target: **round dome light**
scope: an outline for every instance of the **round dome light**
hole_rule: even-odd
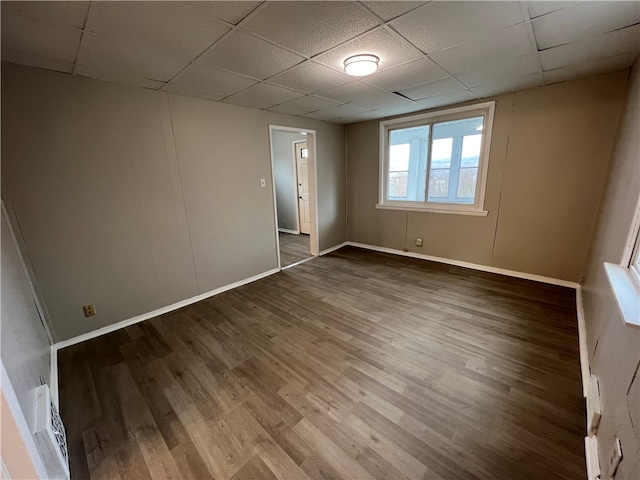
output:
[[[347,58],[344,62],[344,68],[346,73],[353,76],[365,76],[374,73],[378,67],[379,59],[377,56],[368,54],[360,54],[362,55],[357,55]]]

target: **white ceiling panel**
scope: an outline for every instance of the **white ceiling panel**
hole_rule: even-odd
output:
[[[393,106],[375,110],[373,111],[377,116],[372,118],[383,118],[385,117],[399,115],[416,112],[427,108],[417,102],[409,102],[407,103],[399,104]]]
[[[240,31],[234,31],[217,44],[208,52],[199,58],[198,62],[219,67],[260,79],[264,79],[304,61],[305,58],[259,38]],[[244,52],[240,56],[238,52]]]
[[[377,97],[386,93],[382,90],[363,83],[358,81],[354,81],[343,85],[319,92],[318,95],[343,103],[346,103],[358,100]]]
[[[254,108],[265,109],[291,100],[295,98],[303,96],[304,94],[296,91],[273,85],[260,83],[227,98],[223,102],[241,106],[245,106]]]
[[[529,54],[509,60],[505,62],[486,68],[464,74],[457,75],[456,78],[468,87],[474,87],[494,83],[498,84],[506,78],[513,78],[539,72],[539,66],[538,58],[534,54]]]
[[[426,98],[448,94],[458,91],[465,90],[463,86],[453,78],[448,78],[436,81],[402,90],[399,92],[412,100],[421,100]]]
[[[425,53],[430,54],[455,45],[461,44],[484,35],[495,30],[522,22],[523,16],[518,2],[475,2],[441,1],[429,3],[391,22],[392,27]]]
[[[539,51],[545,49],[593,37],[599,34],[632,25],[640,22],[640,1],[621,1],[609,2],[595,1],[593,2],[586,2],[545,15],[532,21],[532,24]]]
[[[70,62],[66,62],[49,58],[41,57],[34,55],[8,50],[3,48],[1,55],[3,61],[20,65],[24,65],[39,68],[66,73],[72,73],[74,68],[74,63]]]
[[[354,116],[362,114],[366,112],[366,110],[352,105],[341,105],[303,115],[306,117],[321,120],[332,120],[344,117]]]
[[[269,109],[271,111],[288,114],[299,115],[324,109],[339,105],[339,103],[328,99],[311,95],[307,95],[276,106]]]
[[[423,57],[422,53],[391,30],[386,27],[380,27],[357,38],[337,47],[314,58],[316,60],[339,70],[344,70],[344,60],[349,57],[354,55],[367,53],[373,54],[379,57],[379,70],[383,70],[403,63]]]
[[[449,75],[430,59],[423,58],[419,60],[413,61],[369,76],[363,79],[366,83],[391,91],[396,91],[408,88],[417,85],[445,78]]]
[[[218,101],[222,100],[226,96],[210,92],[201,90],[197,90],[190,88],[178,85],[168,84],[164,84],[161,90],[171,93],[184,96],[200,98],[214,101]]]
[[[1,40],[2,48],[20,53],[73,63],[76,58],[80,44],[82,32],[72,27],[51,23],[17,15],[6,14],[3,9],[1,21]]]
[[[529,13],[529,17],[532,19],[548,14],[555,11],[574,6],[583,2],[575,1],[539,1],[533,1],[527,2],[527,9]]]
[[[384,21],[388,21],[417,8],[427,2],[421,1],[399,1],[401,0],[391,1],[378,0],[376,1],[366,1],[360,2],[364,5],[376,15]]]
[[[244,1],[189,1],[181,2],[187,7],[212,17],[220,19],[235,25],[237,24],[263,2],[256,1]]]
[[[350,76],[337,72],[330,68],[311,61],[307,61],[290,69],[283,73],[270,78],[268,82],[288,87],[308,93],[314,93],[318,91],[327,89],[353,80]]]
[[[590,62],[602,58],[622,54],[633,54],[636,56],[640,55],[640,24],[636,25],[600,35],[594,38],[578,42],[572,43],[549,49],[540,52],[540,58],[544,70],[550,70],[573,64]]]
[[[134,77],[141,77],[159,81],[168,81],[188,64],[188,61],[171,58],[145,48],[121,42],[110,38],[88,33],[85,33],[77,60],[77,64],[99,67],[104,70],[111,69],[124,72]]]
[[[171,81],[172,84],[190,88],[196,90],[205,91],[227,96],[235,93],[257,83],[257,81],[236,74],[211,67],[198,64],[191,64]]]
[[[469,90],[480,98],[514,92],[521,90],[532,88],[542,85],[543,81],[542,75],[539,72],[519,77],[506,79],[501,82],[489,84],[473,88]]]
[[[2,4],[2,15],[19,15],[75,27],[80,29],[84,28],[90,2],[86,1],[4,1]]]
[[[118,7],[114,8],[111,2],[98,2],[92,3],[87,23],[86,30],[102,34],[130,43],[148,47],[171,57],[191,59],[200,54],[229,31],[229,27],[218,21],[202,15],[175,2],[147,2],[129,1],[119,2]]]
[[[306,55],[311,56],[321,53],[377,26],[380,22],[374,15],[363,6],[356,2],[309,1],[311,2],[278,2],[268,3],[242,23],[242,28],[247,30]]]
[[[351,101],[349,104],[370,110],[375,110],[390,107],[396,105],[409,104],[413,103],[411,101],[392,93],[388,93],[381,96]]]
[[[623,54],[610,57],[599,59],[595,61],[579,64],[575,64],[568,66],[543,72],[544,79],[546,84],[551,84],[563,81],[571,80],[591,75],[620,70],[628,67],[638,56],[627,54]]]
[[[532,52],[526,26],[522,23],[499,31],[475,41],[449,49],[433,55],[429,57],[451,74],[458,74],[476,70],[527,54]]]
[[[76,68],[76,74],[82,76],[105,81],[156,90],[161,88],[164,84],[164,83],[148,79],[141,76],[137,76],[128,72],[123,72],[110,68],[104,68],[88,65],[78,65]]]
[[[478,98],[472,92],[465,90],[457,92],[443,95],[441,95],[416,102],[423,109],[436,108],[455,104],[470,101]]]

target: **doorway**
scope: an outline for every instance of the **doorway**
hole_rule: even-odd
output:
[[[274,208],[278,262],[279,268],[285,269],[310,259],[318,253],[316,202],[315,130],[269,125],[273,183],[274,187]]]

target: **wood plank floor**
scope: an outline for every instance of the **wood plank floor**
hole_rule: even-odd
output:
[[[280,247],[281,267],[284,267],[308,258],[312,257],[310,247],[310,239],[309,235],[303,234],[291,234],[279,232]]]
[[[68,431],[73,479],[372,479],[584,479],[583,438],[585,428],[581,393],[574,290],[348,247],[183,309],[59,351],[61,412]]]

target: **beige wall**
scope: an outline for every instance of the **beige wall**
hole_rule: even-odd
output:
[[[277,267],[268,124],[317,130],[318,212],[320,250],[325,249],[346,240],[344,127],[328,123],[128,87],[26,67],[2,64],[2,180],[21,227],[29,257],[58,337],[62,340],[151,311]],[[88,319],[83,316],[82,304],[94,303],[99,314]],[[267,188],[260,188],[260,178],[267,179]]]
[[[487,183],[485,207],[489,212],[488,217],[382,210],[374,209],[378,196],[378,161],[379,120],[347,126],[348,176],[347,180],[349,241],[357,242],[441,257],[578,282],[581,277],[622,103],[626,72],[617,72],[496,97],[496,108]],[[424,238],[423,247],[414,247],[415,237]]]
[[[640,476],[640,374],[638,367],[640,360],[640,329],[625,326],[605,275],[602,262],[620,263],[629,233],[633,215],[640,195],[640,59],[632,69],[626,95],[624,112],[617,135],[609,172],[587,263],[585,284],[583,288],[583,300],[591,371],[598,377],[599,381],[603,412],[598,434],[601,466],[606,464],[615,436],[621,438],[624,457],[616,480],[637,480]],[[606,469],[602,478],[610,478]]]

